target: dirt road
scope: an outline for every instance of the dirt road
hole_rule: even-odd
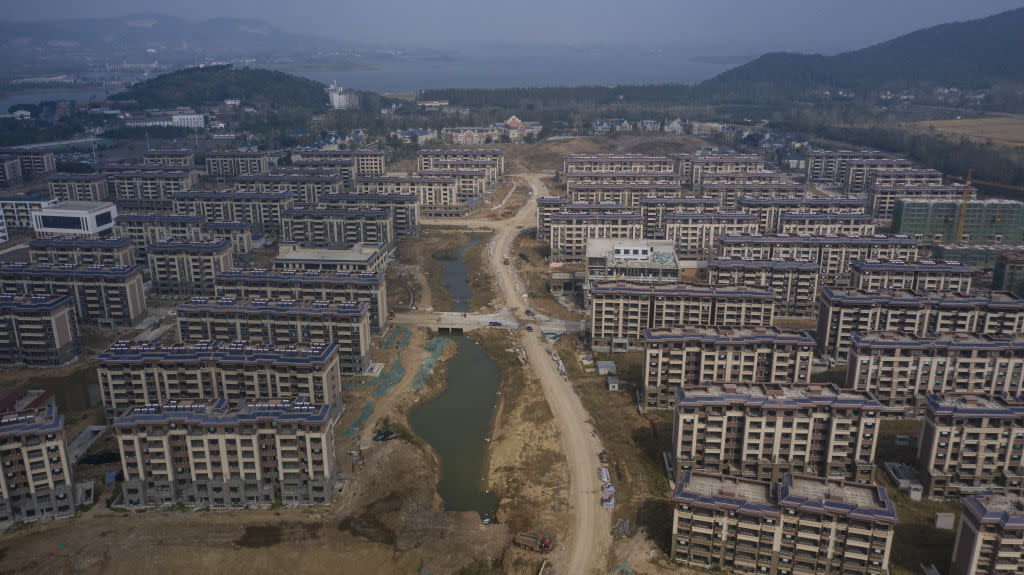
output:
[[[610,513],[600,507],[601,485],[597,475],[599,464],[598,453],[603,449],[590,424],[588,415],[572,386],[562,379],[540,333],[524,333],[523,345],[527,355],[529,368],[533,370],[541,384],[546,399],[554,415],[570,474],[571,536],[565,543],[565,549],[554,555],[553,560],[559,573],[588,575],[603,570],[611,540]],[[498,231],[488,255],[507,305],[513,309],[520,325],[532,323],[532,319],[523,313],[527,305],[517,284],[512,266],[502,263],[515,237],[523,227],[534,225],[536,220],[536,196],[546,195],[540,174],[530,174],[525,177],[533,189],[533,194],[524,206],[512,219],[491,223]]]

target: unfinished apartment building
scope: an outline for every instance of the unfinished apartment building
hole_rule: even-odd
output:
[[[933,394],[924,399],[925,412],[918,443],[917,466],[922,472],[923,496],[942,499],[976,492],[988,488],[999,488],[1020,495],[1024,489],[1024,401],[1013,396],[992,398],[971,394],[939,395]]]
[[[775,314],[779,316],[794,317],[813,316],[817,311],[818,284],[819,268],[818,264],[805,260],[780,259],[768,260],[756,260],[736,258],[715,258],[707,260],[707,282],[714,286],[743,286],[753,288],[770,289],[775,295]]]
[[[268,300],[325,301],[335,303],[364,301],[368,303],[369,326],[379,335],[386,331],[388,311],[385,272],[363,273],[305,271],[285,270],[271,271],[259,269],[232,269],[215,276],[216,296],[223,298],[235,298],[242,300],[264,299]]]
[[[64,237],[39,239],[29,242],[29,258],[32,263],[58,265],[99,265],[111,267],[133,265],[136,261],[134,246],[131,240],[127,238],[110,237],[102,238]]]
[[[323,248],[304,248],[296,244],[282,243],[279,247],[279,253],[272,261],[273,269],[280,270],[335,272],[344,272],[358,274],[374,274],[385,271],[390,260],[391,250],[389,245],[378,243],[358,243],[347,249]]]
[[[643,220],[639,214],[624,209],[614,210],[610,209],[606,211],[581,213],[561,212],[550,215],[550,236],[551,260],[558,262],[582,263],[585,259],[587,240],[592,238],[624,240],[636,240],[643,239]]]
[[[681,477],[683,470],[693,469],[774,482],[787,473],[804,473],[865,483],[871,483],[874,466],[875,448],[882,405],[868,394],[840,389],[834,385],[800,385],[710,383],[712,384],[677,389],[673,427],[675,468],[676,477]]]
[[[1003,396],[1018,397],[1024,392],[1024,337],[1016,336],[980,335],[961,333],[949,333],[920,336],[888,332],[868,331],[854,335],[851,342],[845,387],[870,393],[893,411],[918,412],[923,399],[931,394],[975,394],[991,398]]]
[[[76,313],[70,296],[44,294],[28,296],[16,296],[8,294],[0,294],[0,364],[22,364],[32,366],[60,366],[76,360],[81,351]]]
[[[843,186],[847,195],[861,197],[867,193],[870,184],[878,173],[888,173],[902,171],[918,171],[909,160],[898,158],[884,158],[880,159],[852,160],[847,162],[843,179]]]
[[[321,344],[276,346],[268,345],[250,345],[245,342],[197,342],[173,345],[119,341],[97,356],[100,393],[107,420],[111,421],[130,408],[163,403],[174,400],[226,399],[230,401],[304,398],[315,403],[329,403],[341,409],[340,383],[341,375],[336,344]]]
[[[22,175],[20,167],[20,161],[16,155],[0,153],[0,188],[10,188],[16,186],[22,182]]]
[[[640,154],[570,154],[563,157],[563,174],[584,173],[610,173],[621,172],[644,173],[675,173],[675,161],[669,157]]]
[[[287,505],[329,503],[337,481],[334,440],[336,415],[328,404],[288,399],[249,399],[236,401],[205,399],[168,401],[161,404],[133,407],[118,415],[113,425],[120,452],[124,479],[121,485],[122,502],[129,507],[162,506],[178,503],[201,507],[269,506],[277,500]]]
[[[336,343],[340,370],[345,374],[362,374],[371,367],[369,353],[371,333],[369,321],[369,301],[333,303],[325,300],[269,300],[260,298],[241,300],[230,297],[218,298],[196,297],[176,307],[178,341],[220,340],[225,341],[244,340],[254,344],[285,345],[291,344]]]
[[[469,208],[469,204],[460,197],[456,177],[414,176],[380,176],[371,178],[359,178],[356,182],[357,192],[361,194],[414,194],[419,198],[421,214],[426,217],[447,217],[464,215]]]
[[[237,176],[266,173],[273,166],[277,164],[277,158],[268,152],[262,151],[253,151],[232,150],[228,151],[212,151],[206,153],[205,162],[207,176],[218,178],[233,178]]]
[[[58,202],[45,194],[22,194],[9,197],[0,197],[0,211],[3,217],[3,226],[9,230],[18,228],[31,230],[33,228],[32,215],[35,211],[56,206]]]
[[[280,234],[285,211],[294,208],[295,200],[292,192],[252,192],[228,190],[219,191],[190,191],[177,193],[172,196],[173,212],[177,214],[198,214],[210,221],[238,221],[251,222],[253,233],[264,234]]]
[[[107,178],[102,174],[97,173],[89,174],[57,173],[49,178],[48,183],[50,196],[59,201],[104,201],[108,200]]]
[[[873,236],[876,231],[876,226],[870,215],[862,214],[826,213],[822,214],[794,213],[784,213],[779,216],[777,233],[792,235],[825,235],[848,236]],[[764,233],[768,230],[760,230]]]
[[[576,172],[563,175],[567,188],[595,185],[627,185],[631,186],[644,185],[680,185],[680,178],[677,173],[649,172]]]
[[[468,169],[451,169],[447,170],[425,170],[417,172],[416,177],[455,179],[456,201],[461,204],[470,204],[475,203],[482,199],[486,191],[492,187],[487,181],[487,171],[483,169],[476,170]]]
[[[283,211],[282,230],[282,241],[294,243],[304,247],[347,249],[361,243],[377,243],[387,245],[393,244],[395,239],[390,211],[381,210],[338,209],[313,208],[309,209],[291,209]]]
[[[847,164],[852,161],[882,159],[886,157],[883,153],[875,151],[825,151],[821,150],[810,152],[807,159],[807,167],[806,178],[808,183],[836,187],[843,183],[846,172]]]
[[[816,334],[818,354],[832,362],[845,362],[853,333],[868,331],[888,331],[923,336],[930,333],[1024,334],[1024,301],[1007,292],[976,292],[965,295],[953,292],[933,293],[904,290],[892,290],[873,292],[858,290],[844,290],[823,286],[821,290]]]
[[[950,184],[933,183],[929,184],[910,185],[904,184],[892,185],[874,184],[868,188],[868,204],[870,213],[874,218],[882,220],[892,220],[896,211],[897,200],[917,199],[938,200],[953,200],[960,201],[966,191],[970,198],[976,197],[977,190],[972,186],[961,184]]]
[[[757,217],[751,214],[715,212],[687,212],[679,211],[665,214],[663,219],[666,239],[674,242],[677,255],[685,259],[706,259],[714,255],[717,239],[724,235],[757,234]]]
[[[214,295],[214,279],[216,275],[231,268],[233,249],[231,242],[226,239],[215,239],[206,241],[182,242],[166,240],[149,245],[147,252],[148,266],[155,293],[165,297],[208,295]]]
[[[697,471],[684,471],[676,484],[673,499],[671,557],[677,562],[700,567],[742,573],[827,575],[840,573],[844,575],[886,575],[897,521],[896,510],[884,487],[787,473],[778,482],[768,482]]]
[[[705,174],[739,173],[752,172],[765,172],[765,163],[763,158],[757,155],[734,154],[716,155],[681,154],[675,157],[677,170],[683,183],[692,185],[701,183]]]
[[[194,152],[189,149],[159,149],[157,150],[148,150],[143,155],[143,164],[167,166],[181,166],[194,167]]]
[[[778,235],[723,235],[718,238],[717,257],[743,258],[769,260],[779,258],[806,260],[819,264],[820,285],[848,285],[850,278],[850,262],[854,259],[914,260],[918,255],[918,242],[908,237],[879,235],[866,237],[854,236],[800,236]]]
[[[79,323],[110,327],[132,326],[139,322],[147,312],[143,283],[142,270],[135,266],[120,266],[114,267],[75,265],[64,265],[58,266],[17,263],[0,266],[0,293],[27,296],[39,294],[66,295],[70,297]]]
[[[757,215],[761,233],[768,234],[775,234],[782,233],[782,216],[787,215],[812,214],[865,214],[866,201],[853,198],[786,198],[760,199],[747,196],[741,196],[736,201],[736,210],[742,212]]]
[[[810,191],[804,184],[701,184],[699,194],[703,197],[711,197],[717,199],[721,205],[732,209],[739,204],[740,200],[744,198],[752,200],[803,199],[809,199]]]
[[[768,326],[772,324],[775,302],[772,290],[726,286],[709,286],[676,282],[655,284],[610,280],[592,282],[589,287],[589,333],[591,346],[596,350],[623,351],[642,348],[647,330],[683,326]]]
[[[342,193],[344,194],[328,194],[320,198],[320,205],[329,209],[351,210],[351,209],[376,211],[383,210],[390,212],[393,226],[396,237],[417,237],[420,233],[420,204],[419,195],[412,194]]]
[[[372,176],[382,175],[386,172],[388,159],[386,152],[378,150],[328,150],[316,148],[297,148],[291,151],[292,165],[314,165],[309,162],[332,163],[339,165],[347,164],[352,166],[353,177]]]
[[[456,149],[439,149],[421,150],[417,152],[417,171],[446,170],[485,170],[488,184],[493,185],[500,181],[505,175],[504,151],[498,149],[476,148]]]
[[[644,405],[648,408],[671,408],[675,402],[675,388],[699,385],[708,382],[731,382],[747,384],[768,383],[805,385],[809,384],[814,342],[808,333],[798,330],[783,330],[773,327],[685,327],[651,330],[645,331],[644,374]]]
[[[196,171],[174,168],[158,169],[154,166],[133,166],[133,169],[123,170],[106,165],[103,172],[106,177],[109,196],[119,208],[129,210],[166,210],[171,208],[173,204],[171,198],[173,194],[184,192],[193,188],[197,182]]]
[[[1018,244],[1024,241],[1024,203],[1013,200],[999,199],[967,200],[966,207],[961,199],[906,199],[900,198],[895,201],[896,206],[891,229],[929,243],[942,242],[956,242],[960,244]]]
[[[1008,573],[1019,571],[1024,561],[1024,496],[981,492],[962,499],[963,507],[957,533],[953,546],[952,564],[950,570],[950,575],[970,575]]]
[[[682,198],[684,192],[682,187],[677,184],[610,184],[575,184],[568,187],[567,192],[568,203],[577,204],[614,204],[633,208],[637,207],[642,199],[655,197],[670,198]]]
[[[639,200],[639,211],[644,222],[644,232],[645,238],[662,240],[667,239],[667,216],[677,212],[700,213],[713,213],[722,211],[720,203],[717,199],[704,197],[659,197],[645,197]],[[637,206],[631,208],[636,212]]]
[[[11,389],[0,393],[0,445],[0,519],[0,530],[19,522],[46,521],[74,516],[78,505],[92,503],[91,489],[81,490],[74,482],[73,462],[69,456],[64,419],[55,407],[52,395],[46,392]]]
[[[935,261],[931,260],[909,261],[852,260],[851,265],[851,289],[868,291],[879,291],[896,289],[929,292],[954,292],[967,295],[971,292],[972,279],[977,270],[973,267],[954,261]]]
[[[676,256],[673,242],[662,240],[624,241],[601,239],[591,239],[587,241],[586,260],[586,278],[587,282],[605,280],[619,280],[639,282],[674,282],[678,280],[681,270]]]
[[[296,202],[315,206],[323,195],[343,192],[345,188],[344,180],[336,171],[328,170],[310,170],[299,172],[251,174],[238,176],[233,179],[234,190],[259,193],[290,192]]]

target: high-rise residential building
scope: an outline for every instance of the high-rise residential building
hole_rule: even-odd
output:
[[[177,192],[171,197],[174,214],[198,214],[210,221],[241,221],[251,223],[253,232],[260,234],[281,234],[285,211],[294,208],[295,204],[294,194],[290,191],[274,192],[255,192],[230,190],[212,191],[196,191]]]
[[[655,284],[610,280],[592,282],[589,287],[589,335],[592,348],[619,351],[643,347],[645,334],[651,329],[691,326],[768,326],[772,324],[775,303],[774,294],[771,290],[730,286],[708,286],[676,282]]]
[[[134,246],[130,239],[116,237],[94,238],[64,237],[60,238],[35,239],[29,243],[29,258],[32,263],[59,265],[99,265],[111,267],[133,265],[136,261]]]
[[[676,155],[676,170],[682,178],[684,184],[692,184],[701,182],[705,174],[737,173],[752,172],[765,172],[765,159],[757,155],[740,154],[707,155],[691,154]]]
[[[643,240],[643,220],[639,214],[623,209],[604,212],[576,213],[562,212],[551,215],[550,234],[551,260],[558,262],[582,262],[586,255],[586,242],[592,238],[602,238],[622,240]]]
[[[724,235],[757,234],[758,230],[757,217],[752,214],[739,213],[678,211],[665,214],[664,219],[665,238],[674,242],[677,255],[685,259],[706,259],[713,256],[718,238]]]
[[[366,177],[383,175],[387,170],[387,153],[379,150],[333,150],[317,148],[297,148],[292,150],[291,155],[292,164],[299,166],[335,166],[344,171],[345,167],[350,166],[352,177]]]
[[[873,236],[877,230],[870,215],[864,214],[838,213],[783,213],[779,215],[777,232],[761,229],[760,233],[774,233],[794,235],[825,235],[848,236]]]
[[[32,213],[43,208],[50,207],[57,204],[57,200],[53,199],[47,194],[22,194],[9,197],[0,198],[0,211],[3,217],[5,228],[9,230],[16,229],[32,229]]]
[[[870,483],[875,465],[874,456],[882,405],[868,394],[840,389],[835,386],[811,385],[711,383],[707,385],[680,388],[676,390],[673,433],[675,449],[676,477],[688,468],[768,481],[779,481],[785,473],[803,473]]]
[[[345,189],[345,183],[343,178],[337,171],[327,170],[310,170],[301,172],[297,171],[239,175],[232,180],[235,191],[241,191],[261,193],[284,192],[290,192],[296,203],[311,205],[316,205],[320,203],[320,198],[325,195],[342,193]]]
[[[310,248],[326,248],[347,249],[363,243],[377,243],[391,246],[395,240],[391,212],[384,210],[306,208],[285,210],[282,214],[282,241]]]
[[[207,174],[212,177],[230,178],[235,176],[244,175],[259,174],[268,172],[271,166],[276,165],[278,159],[267,152],[259,151],[247,151],[235,150],[233,151],[216,151],[208,152],[205,157]]]
[[[233,249],[231,242],[225,238],[204,241],[184,242],[165,240],[151,244],[147,247],[147,258],[154,291],[163,296],[214,295],[214,277],[231,268]]]
[[[460,197],[456,177],[416,176],[384,176],[360,178],[356,182],[356,191],[361,194],[415,194],[419,197],[421,213],[427,217],[443,217],[464,215],[470,205]]]
[[[675,184],[613,184],[591,184],[587,185],[579,184],[567,187],[567,196],[569,203],[580,204],[600,204],[605,203],[621,205],[628,207],[637,207],[641,199],[655,197],[667,197],[682,198],[684,193],[682,186]]]
[[[582,173],[605,173],[620,172],[643,173],[673,173],[675,169],[675,160],[664,156],[656,156],[641,154],[568,154],[563,157],[563,174]]]
[[[74,516],[78,505],[92,503],[92,484],[76,484],[65,432],[65,419],[57,410],[52,395],[41,390],[30,391],[14,388],[0,392],[0,507],[0,530],[18,522],[46,521]]]
[[[796,330],[783,330],[773,327],[686,327],[668,329],[648,330],[645,334],[644,371],[644,405],[648,408],[670,408],[675,402],[675,388],[698,385],[718,381],[748,384],[777,383],[804,385],[809,384],[814,342],[807,332]]]
[[[119,414],[113,423],[120,452],[124,479],[121,483],[122,500],[126,506],[155,506],[176,503],[207,507],[268,506],[278,501],[287,504],[328,504],[336,486],[335,448],[334,442],[336,415],[331,406],[297,399],[247,399],[235,402],[224,399],[178,399],[151,405],[132,407]]]
[[[817,310],[819,265],[807,260],[778,259],[768,260],[758,260],[735,258],[714,258],[707,261],[707,282],[716,286],[727,285],[769,289],[775,294],[776,301],[775,314],[779,316],[813,316]]]
[[[673,497],[671,556],[675,561],[700,567],[724,569],[738,573],[763,573],[771,575],[809,574],[886,575],[898,515],[884,487],[787,473],[777,483],[685,470],[677,481]]]
[[[1024,337],[948,333],[919,336],[887,332],[856,333],[851,340],[845,387],[874,394],[880,402],[896,411],[917,412],[926,397],[931,394],[957,394],[968,393],[992,398],[1004,395],[1015,397],[1024,393]]]
[[[965,244],[1016,244],[1024,241],[1024,202],[1001,199],[968,200],[965,209],[961,199],[923,199],[901,198],[896,200],[892,228],[896,231],[929,243],[948,242],[958,242],[957,233],[961,231],[959,242]],[[959,226],[963,207],[963,227]]]
[[[384,210],[390,212],[395,236],[400,237],[415,237],[420,235],[420,204],[419,195],[413,194],[342,193],[325,195],[320,197],[320,205],[330,209],[350,210],[351,209],[377,211]]]
[[[505,171],[504,152],[499,149],[477,148],[453,148],[451,149],[439,149],[421,150],[417,152],[417,171],[432,170],[457,170],[468,169],[475,170],[484,169],[487,174],[487,181],[494,183],[500,181],[504,176]]]
[[[858,236],[800,236],[778,235],[723,235],[718,238],[717,256],[768,260],[779,258],[806,260],[819,264],[820,285],[845,286],[850,282],[850,263],[855,259],[917,260],[918,256],[918,242],[908,237],[879,235],[866,237]]]
[[[852,336],[857,332],[882,331],[922,336],[932,333],[1024,334],[1024,301],[1006,292],[975,292],[966,295],[954,292],[934,293],[905,290],[892,290],[873,292],[858,290],[843,290],[821,287],[816,334],[818,354],[834,362],[845,362]]]
[[[143,164],[166,166],[183,166],[194,167],[194,151],[187,149],[159,149],[157,150],[148,150],[143,154]]]
[[[314,270],[306,271],[287,270],[273,271],[254,269],[231,269],[215,277],[216,295],[223,298],[283,300],[281,299],[325,301],[336,303],[356,301],[366,301],[369,305],[369,319],[371,328],[378,334],[382,334],[387,328],[388,309],[386,284],[383,270],[375,273],[323,272]]]
[[[0,293],[28,296],[36,294],[70,295],[79,322],[108,327],[135,325],[146,315],[146,306],[142,270],[135,266],[114,266],[62,265],[58,266],[17,263],[0,266]]]
[[[903,261],[853,260],[851,264],[851,288],[856,290],[875,291],[898,289],[932,292],[957,292],[965,295],[971,292],[972,279],[977,269],[958,262],[925,260],[907,262]]]
[[[831,186],[838,186],[842,184],[847,171],[846,167],[849,162],[861,160],[886,158],[883,153],[875,151],[829,151],[817,150],[810,153],[807,160],[807,183]]]
[[[925,414],[918,442],[917,464],[922,473],[923,493],[926,497],[944,498],[971,493],[986,487],[998,487],[1017,494],[1024,492],[1024,402],[1017,398],[988,398],[980,395],[958,394],[954,395],[929,395],[924,403]]]
[[[726,184],[700,184],[699,189],[699,194],[704,197],[711,197],[716,199],[724,206],[730,209],[736,209],[741,199],[760,200],[779,200],[783,199],[794,200],[810,199],[810,190],[803,184],[782,183],[778,184]]]
[[[885,185],[877,183],[871,185],[868,189],[868,198],[869,212],[874,218],[884,220],[894,220],[899,200],[953,200],[959,205],[965,192],[973,199],[976,194],[976,188],[962,184],[944,184],[938,183],[911,185]],[[897,233],[907,233],[898,230]],[[900,229],[894,226],[894,230]]]
[[[75,309],[70,297],[40,294],[25,297],[0,293],[0,364],[23,364],[35,366],[59,366],[76,360],[81,352],[81,347]]]
[[[173,205],[172,198],[173,194],[184,192],[193,188],[198,181],[196,171],[190,167],[180,166],[133,165],[124,167],[107,165],[104,169],[110,198],[123,210],[170,210]]]
[[[175,307],[179,341],[219,340],[224,341],[245,340],[255,344],[285,345],[290,344],[333,343],[337,345],[339,364],[344,374],[362,374],[370,368],[370,344],[369,301],[333,303],[325,300],[311,301],[249,299],[194,297],[188,302]]]
[[[1003,291],[1008,291],[1019,297],[1024,297],[1024,252],[1007,252],[999,255],[994,269],[992,282],[993,288]]]
[[[108,197],[107,178],[101,173],[85,174],[78,174],[58,173],[48,179],[48,186],[51,197],[59,201],[106,201]]]
[[[816,198],[806,197],[763,199],[749,196],[742,196],[736,199],[736,209],[741,212],[754,214],[758,216],[759,228],[765,234],[775,234],[782,233],[782,216],[792,214],[865,214],[866,202],[855,198]]]
[[[213,399],[242,400],[289,399],[304,398],[315,403],[328,403],[341,409],[341,374],[336,344],[290,345],[286,346],[250,345],[246,342],[195,342],[166,346],[156,343],[119,341],[97,356],[100,393],[108,421],[112,421],[126,409],[174,401]]]
[[[1024,562],[1024,497],[991,492],[983,492],[967,496],[963,501],[964,508],[953,547],[952,564],[950,570],[950,575],[994,575],[1019,571]]]

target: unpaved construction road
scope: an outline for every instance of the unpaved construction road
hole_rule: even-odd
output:
[[[611,512],[600,508],[601,486],[597,473],[599,462],[598,455],[602,447],[591,426],[588,415],[571,384],[563,380],[542,336],[536,332],[524,334],[522,341],[528,360],[527,364],[540,382],[546,399],[554,415],[570,474],[569,498],[572,516],[570,538],[565,543],[565,549],[553,555],[553,563],[558,573],[588,575],[604,570],[611,541]],[[537,210],[535,198],[546,193],[540,174],[527,174],[526,178],[533,190],[533,194],[521,210],[513,217],[504,221],[488,222],[497,232],[488,255],[506,305],[512,308],[520,325],[532,324],[534,320],[523,313],[528,305],[517,285],[513,266],[503,264],[514,239],[522,228],[535,225]]]

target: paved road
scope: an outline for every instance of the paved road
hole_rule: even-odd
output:
[[[528,360],[527,365],[532,369],[539,380],[558,427],[570,475],[569,498],[572,520],[572,537],[566,543],[565,555],[560,558],[561,552],[553,558],[558,573],[590,575],[604,568],[606,555],[610,547],[611,514],[600,507],[601,487],[597,474],[599,464],[598,453],[603,450],[588,421],[589,417],[572,386],[563,380],[542,336],[535,333],[523,333],[522,341]],[[535,225],[536,216],[536,196],[546,195],[544,186],[537,174],[526,175],[533,193],[526,205],[512,218],[499,222],[491,222],[489,227],[497,228],[496,238],[489,252],[489,257],[507,306],[517,310],[525,310],[526,304],[519,289],[513,266],[503,264],[503,258],[508,255],[515,237],[523,227]],[[515,316],[520,324],[528,324],[535,321],[520,311]]]
[[[470,330],[490,327],[491,322],[501,322],[501,327],[514,328],[523,327],[517,317],[508,307],[498,312],[486,313],[440,312],[420,311],[398,312],[390,322],[397,324],[409,324],[427,327],[456,327],[465,330]],[[582,331],[582,322],[553,319],[538,315],[532,318],[526,317],[540,332],[563,334],[567,332],[578,333]]]

